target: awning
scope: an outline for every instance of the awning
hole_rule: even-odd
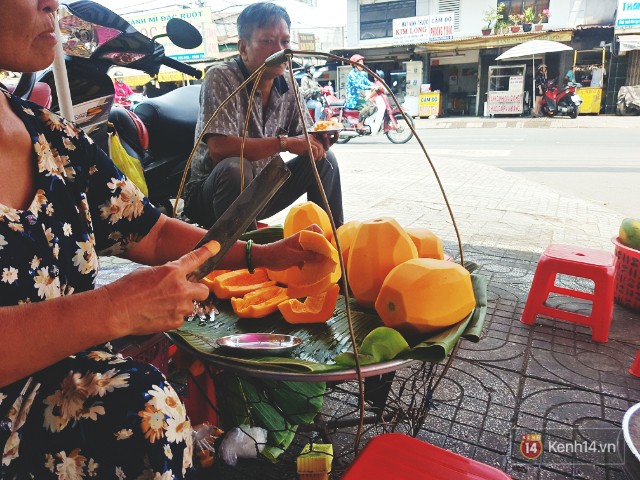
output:
[[[619,51],[622,52],[637,50],[640,50],[640,35],[618,35],[619,45]]]
[[[573,32],[571,29],[566,31],[533,32],[518,34],[514,34],[483,36],[454,40],[421,44],[419,45],[427,52],[443,52],[470,49],[480,49],[506,47],[515,45],[532,40],[546,40],[560,42],[568,42],[572,40]]]

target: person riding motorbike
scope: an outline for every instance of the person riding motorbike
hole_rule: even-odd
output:
[[[300,91],[304,99],[305,99],[307,108],[314,110],[314,121],[323,120],[325,117],[322,103],[318,100],[318,96],[320,95],[321,85],[312,77],[315,72],[315,67],[311,64],[305,64],[304,69],[305,75],[301,78]]]
[[[131,104],[127,97],[135,93],[124,81],[124,74],[120,71],[116,71],[113,76],[114,80],[114,87],[115,93],[114,102],[119,105],[126,107],[129,107]]]
[[[364,129],[364,120],[375,113],[377,109],[376,105],[370,100],[371,94],[376,90],[376,84],[370,81],[366,72],[361,65],[363,65],[365,57],[359,54],[355,54],[349,59],[356,64],[347,76],[346,89],[346,97],[345,108],[359,110],[359,119],[357,129]]]

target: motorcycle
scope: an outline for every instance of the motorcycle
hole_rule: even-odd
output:
[[[337,143],[342,144],[349,142],[353,138],[384,133],[391,142],[395,144],[402,144],[407,142],[413,137],[413,133],[407,124],[405,117],[400,109],[392,107],[388,96],[387,96],[381,83],[376,82],[376,89],[371,99],[376,105],[377,109],[375,113],[364,120],[365,129],[358,129],[357,126],[359,119],[359,110],[345,109],[344,104],[338,105],[331,107],[338,110],[338,120],[344,127],[339,133]],[[413,126],[413,119],[407,115],[408,120]]]
[[[616,110],[616,114],[621,116],[634,115],[640,115],[640,86],[623,86],[619,88]]]
[[[580,96],[576,93],[577,84],[570,82],[565,85],[563,89],[560,89],[555,78],[547,81],[547,88],[542,99],[541,110],[545,116],[550,117],[561,115],[567,115],[573,119],[577,118],[582,100]]]
[[[183,87],[177,90],[187,89],[187,93],[177,93],[164,100],[158,97],[140,102],[135,108],[137,113],[146,102],[151,104],[145,108],[148,113],[142,120],[127,108],[114,105],[114,89],[112,81],[107,72],[112,66],[125,67],[140,70],[153,77],[158,74],[161,64],[200,79],[203,72],[166,56],[162,45],[142,34],[114,12],[90,0],[80,0],[60,7],[59,22],[75,121],[103,150],[108,151],[108,122],[112,123],[127,153],[141,160],[151,202],[158,206],[169,206],[169,200],[177,191],[185,164],[192,147],[199,102],[198,97],[199,87]],[[56,112],[59,108],[53,69],[49,68],[38,75],[24,73],[14,93],[28,99],[36,85],[47,84],[51,91],[51,109]],[[190,24],[174,17],[166,25],[166,36],[179,47],[189,49],[197,47],[203,41],[200,33]]]

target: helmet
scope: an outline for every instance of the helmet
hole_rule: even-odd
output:
[[[360,61],[365,59],[365,57],[359,54],[355,54],[350,57],[350,61],[356,63]]]
[[[310,63],[306,63],[303,68],[304,72],[309,72],[312,67],[316,67],[314,65]]]
[[[122,72],[120,71],[116,71],[115,73],[114,71],[113,77],[116,78],[123,78],[124,76]]]

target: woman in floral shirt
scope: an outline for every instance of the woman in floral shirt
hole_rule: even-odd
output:
[[[163,479],[182,478],[189,473],[192,459],[191,427],[183,405],[157,369],[111,353],[106,342],[125,335],[154,333],[179,327],[193,308],[193,300],[205,300],[210,292],[203,284],[188,282],[185,277],[211,255],[206,248],[190,251],[205,232],[200,228],[161,215],[80,129],[43,108],[13,96],[0,87],[0,239],[0,478],[74,479],[143,478]],[[54,55],[53,12],[57,7],[56,0],[0,0],[0,59],[0,68],[12,71],[35,71],[50,65]],[[302,251],[295,236],[274,244],[252,247],[253,264],[279,270],[313,258],[313,254]],[[95,279],[99,267],[98,254],[116,255],[154,267],[140,269],[107,286],[95,290]],[[220,267],[243,268],[245,244],[238,242],[226,256]]]

